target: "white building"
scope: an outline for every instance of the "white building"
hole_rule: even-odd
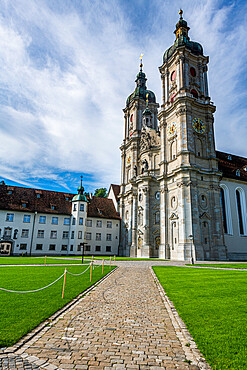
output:
[[[84,242],[84,254],[97,255],[101,254],[108,255],[114,255],[118,254],[120,227],[120,218],[114,206],[113,200],[109,198],[85,197],[82,185],[78,188],[78,195],[52,191],[26,188],[6,185],[3,182],[0,186],[0,254],[5,255],[20,255],[24,254],[31,255],[81,255],[81,247]]]

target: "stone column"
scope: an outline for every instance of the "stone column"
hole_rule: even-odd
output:
[[[178,87],[178,92],[180,91],[181,85],[181,78],[180,69],[179,60],[177,60],[176,65],[176,75],[177,73],[176,79]]]
[[[165,76],[166,74],[166,102],[170,101],[169,100],[169,72],[167,69]]]
[[[160,259],[164,259],[169,258],[169,256],[166,250],[166,191],[163,183],[162,183],[160,191],[160,240],[159,253],[159,257]]]
[[[130,256],[132,257],[136,257],[137,255],[137,192],[134,192],[133,194],[132,213],[132,242],[130,252]]]
[[[200,95],[204,95],[204,90],[203,81],[203,77],[202,64],[200,63],[198,63],[199,78],[200,84]]]
[[[163,74],[161,75],[162,83],[162,89],[163,99],[162,101],[164,105],[166,101],[166,85],[165,74]]]
[[[142,250],[142,257],[149,257],[150,255],[149,235],[149,189],[147,185],[143,190],[144,196],[144,204],[145,204],[143,224],[144,234]]]
[[[183,74],[183,70],[182,59],[183,58],[179,57],[179,66],[180,74],[179,72],[180,80],[180,88],[183,89],[184,87]]]
[[[209,97],[208,83],[207,74],[207,70],[208,70],[207,66],[204,66],[203,70],[204,80],[204,93],[205,97]]]

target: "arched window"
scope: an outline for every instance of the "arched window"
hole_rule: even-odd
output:
[[[160,222],[160,212],[159,211],[155,213],[155,224],[159,224]]]
[[[194,67],[191,67],[190,69],[190,73],[192,77],[195,77],[196,75],[196,71]]]
[[[175,159],[177,155],[177,145],[176,140],[172,142],[170,148],[170,154],[171,160]]]
[[[233,233],[232,222],[231,213],[230,200],[228,187],[224,184],[221,184],[220,187],[220,195],[221,207],[222,211],[223,225],[224,233],[226,233],[232,235]]]
[[[226,214],[225,197],[224,191],[222,187],[220,190],[221,202],[222,211],[223,223],[224,232],[227,233],[228,233],[227,223]]]
[[[238,217],[239,229],[240,235],[245,235],[247,234],[246,217],[246,208],[244,192],[242,188],[237,188],[236,191],[236,202]]]
[[[196,140],[196,155],[199,156],[203,156],[203,152],[202,147],[203,149],[202,142],[198,137]]]

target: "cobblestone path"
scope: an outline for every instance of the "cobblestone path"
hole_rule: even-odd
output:
[[[195,365],[190,365],[175,330],[170,317],[148,266],[143,263],[143,267],[122,266],[109,277],[71,308],[60,316],[59,320],[49,327],[42,331],[15,353],[20,357],[12,360],[12,367],[8,365],[6,358],[2,368],[7,369],[17,368],[24,369],[40,368],[51,369],[109,369],[113,368],[120,369],[124,368],[133,369],[200,369]],[[19,365],[15,367],[15,362],[19,360]]]

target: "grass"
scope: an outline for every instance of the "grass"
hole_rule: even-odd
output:
[[[23,256],[25,257],[0,257],[0,265],[45,265],[45,256],[35,257],[29,257]],[[67,257],[67,256],[51,258],[53,257],[46,256],[46,264],[81,264],[82,256],[73,256]],[[147,261],[157,260],[159,259],[145,258],[120,257],[115,257],[116,261]],[[93,256],[93,260],[110,260],[110,256]],[[91,260],[92,256],[84,256],[84,263],[88,263],[88,260]],[[112,262],[114,261],[114,256],[111,256]],[[165,260],[159,260],[160,261],[167,261]]]
[[[44,265],[45,263],[45,256],[41,256],[43,257],[0,257],[0,265],[30,265],[28,264],[35,265]],[[81,257],[76,259],[73,257],[58,257],[54,258],[48,257],[46,259],[46,264],[81,264]]]
[[[193,266],[210,267],[226,268],[243,269],[247,269],[247,263],[228,263],[222,264],[209,263],[207,264],[196,264]],[[188,263],[187,265],[189,265]]]
[[[180,267],[152,267],[169,297],[173,302],[179,314],[183,320],[204,356],[213,369],[247,369],[247,359],[246,355],[247,341],[246,331],[247,313],[246,305],[247,297],[247,273],[242,271],[199,269],[191,269]]]
[[[1,304],[0,315],[0,348],[10,346],[17,342],[21,337],[29,332],[43,321],[49,317],[66,304],[101,278],[102,278],[102,271],[101,267],[96,267],[93,271],[93,276],[91,284],[89,278],[90,268],[85,274],[78,276],[67,275],[64,300],[61,298],[63,282],[63,278],[50,287],[40,292],[21,294],[11,293],[0,290],[0,300]],[[17,267],[8,267],[0,268],[0,286],[12,290],[33,290],[44,286],[56,280],[64,271],[64,266],[38,266],[34,267],[30,266],[19,266]],[[68,271],[75,273],[80,273],[88,267],[86,266],[68,266]],[[104,266],[104,276],[110,271],[109,266]]]

